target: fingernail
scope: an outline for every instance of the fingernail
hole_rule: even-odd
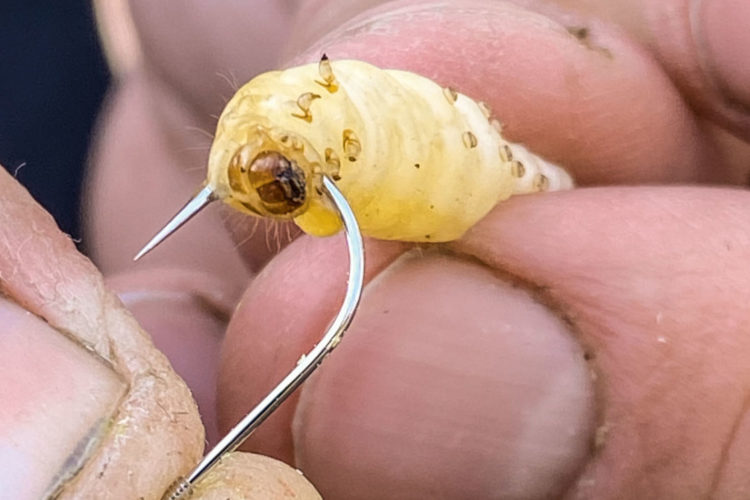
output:
[[[594,423],[594,389],[586,359],[569,327],[554,311],[534,299],[530,293],[503,280],[482,265],[444,256],[409,255],[370,284],[352,329],[330,360],[303,390],[294,423],[296,463],[326,497],[387,498],[444,496],[454,498],[552,498],[562,494],[588,458]]]
[[[199,408],[206,431],[206,439],[210,445],[220,438],[216,422],[216,391],[219,351],[230,309],[225,297],[221,298],[221,288],[210,279],[200,274],[168,269],[152,269],[147,272],[122,275],[108,280],[108,285],[117,291],[119,297],[149,335],[157,348],[166,355],[174,369],[189,386]]]
[[[104,361],[39,318],[7,299],[0,298],[0,369],[3,381],[0,387],[0,483],[4,494],[16,499],[47,498],[80,468],[104,432],[126,389],[125,383]]]
[[[705,50],[704,63],[721,91],[732,106],[745,113],[750,113],[750,32],[748,28],[750,21],[750,3],[745,0],[713,0],[700,2],[694,15],[700,20],[701,25],[697,28],[699,40],[704,46],[698,48]]]

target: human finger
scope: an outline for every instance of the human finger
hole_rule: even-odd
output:
[[[750,235],[743,221],[750,204],[750,196],[743,190],[698,188],[605,188],[580,190],[534,199],[518,199],[494,211],[455,246],[493,267],[506,270],[543,289],[553,303],[559,304],[575,325],[596,372],[599,401],[596,451],[570,494],[570,498],[741,498],[749,486],[745,471],[749,458],[745,386],[750,376],[745,360],[750,349],[745,327],[750,321],[745,305],[750,295],[747,265]]]
[[[422,257],[419,252],[396,259],[403,247],[368,242],[368,283],[358,316],[340,347],[311,380],[273,415],[249,441],[246,447],[293,462],[307,474],[326,498],[424,496],[437,491],[448,497],[520,496],[527,498],[554,496],[566,488],[585,461],[593,422],[593,395],[585,359],[566,325],[524,292],[470,261],[429,253]],[[345,280],[341,242],[304,237],[289,246],[255,279],[233,317],[223,347],[219,389],[220,421],[230,426],[290,368],[335,312]],[[253,388],[242,382],[252,378]]]
[[[206,479],[196,484],[191,497],[197,500],[271,500],[291,498],[302,500],[321,500],[321,496],[299,471],[279,461],[260,455],[237,452],[224,456]]]
[[[119,68],[100,120],[85,191],[87,251],[107,275],[133,269],[132,256],[158,228],[155,221],[167,219],[193,192],[202,180],[216,115],[240,82],[261,70],[269,68],[279,49],[273,33],[282,38],[284,34],[276,29],[284,17],[284,2],[215,3],[205,10],[198,4],[186,9],[184,4],[175,9],[146,2],[132,1],[122,10],[110,12],[111,4],[101,2],[99,26],[115,68]],[[161,252],[147,256],[138,267],[197,267],[220,278],[238,294],[249,274],[237,257],[236,247],[253,246],[247,253],[254,255],[250,271],[257,268],[270,252],[261,244],[238,245],[225,237],[221,214],[209,210],[163,246]],[[245,9],[243,15],[238,15],[237,8]],[[118,59],[128,59],[128,65]]]
[[[531,498],[567,493],[576,498],[645,497],[694,498],[745,491],[746,447],[743,381],[750,376],[744,360],[750,348],[742,326],[750,321],[744,307],[750,291],[746,285],[747,235],[740,221],[750,201],[743,191],[688,188],[599,188],[514,200],[497,209],[462,240],[451,246],[456,254],[412,256],[389,267],[369,284],[360,313],[345,341],[303,390],[301,396],[267,422],[274,435],[258,433],[250,448],[294,459],[327,498],[343,498],[354,490],[365,499],[374,491],[391,495],[422,490],[450,492],[456,483],[475,497],[509,494]],[[296,353],[303,352],[335,309],[342,278],[331,273],[341,253],[332,242],[304,239],[285,249],[251,287],[231,323],[225,346],[220,399],[226,425],[238,418],[253,397],[241,381],[258,380],[260,386],[274,382]],[[557,327],[546,315],[563,318]],[[286,313],[293,307],[297,314],[293,322]],[[692,459],[684,461],[686,446]]]
[[[39,207],[5,170],[0,169],[0,246],[0,282],[3,334],[3,388],[3,492],[15,498],[37,498],[45,494],[59,494],[60,498],[154,498],[178,475],[183,473],[199,458],[203,444],[203,430],[189,391],[112,293],[105,289],[102,278],[90,262],[76,251],[70,239],[58,230],[50,216]]]
[[[210,113],[200,108],[219,102],[232,91],[232,81],[267,65],[275,50],[271,34],[281,11],[267,2],[243,3],[243,8],[253,7],[253,18],[242,18],[232,13],[236,6],[216,4],[199,16],[200,5],[192,9],[155,8],[152,4],[133,2],[131,12],[108,12],[112,4],[98,4],[100,28],[113,53],[128,52],[128,64],[117,64],[116,80],[100,123],[86,190],[87,224],[84,246],[125,302],[190,385],[198,401],[211,444],[218,439],[214,415],[216,351],[234,303],[250,277],[272,251],[264,240],[235,243],[225,232],[222,213],[205,213],[156,252],[134,265],[131,258],[156,229],[159,220],[166,220],[200,182],[204,171],[202,155],[207,151],[206,137],[196,130],[209,130]],[[246,246],[253,260],[245,264],[237,253]],[[222,42],[216,44],[215,27],[221,26]],[[129,19],[136,30],[128,36]]]
[[[234,304],[222,282],[204,272],[172,267],[152,267],[146,269],[109,276],[106,282],[146,331],[150,334],[156,348],[166,355],[174,369],[187,383],[198,406],[206,434],[206,442],[210,445],[217,442],[220,437],[216,424],[216,381],[219,347]]]
[[[235,302],[252,274],[252,267],[245,264],[237,253],[238,244],[233,241],[224,228],[221,215],[210,211],[197,218],[163,246],[134,265],[132,259],[136,252],[156,231],[161,220],[167,220],[182,203],[199,180],[196,175],[201,173],[183,168],[170,149],[171,140],[162,134],[154,120],[147,79],[132,75],[119,89],[111,102],[93,159],[96,164],[88,179],[86,209],[88,213],[84,244],[92,258],[110,279],[109,283],[171,361],[180,375],[189,383],[199,405],[207,427],[207,437],[211,443],[219,439],[215,424],[214,396],[218,345]]]
[[[750,140],[750,73],[748,61],[750,38],[747,26],[750,21],[750,6],[741,0],[696,1],[674,0],[658,2],[640,0],[601,2],[557,1],[565,9],[599,17],[620,25],[651,51],[675,84],[687,97],[691,105],[702,115],[717,122],[745,140]],[[526,2],[536,8],[546,10],[542,2]]]
[[[726,171],[714,161],[709,169],[706,160],[715,154],[714,144],[703,134],[695,117],[659,64],[629,37],[611,24],[589,20],[586,32],[579,29],[582,21],[572,14],[563,22],[509,2],[466,1],[448,5],[438,2],[391,2],[361,14],[321,38],[292,60],[292,64],[311,61],[325,52],[330,58],[360,58],[381,67],[404,69],[419,73],[487,103],[504,126],[504,133],[512,140],[525,143],[533,151],[570,169],[579,183],[676,182],[725,179]],[[292,47],[302,48],[291,40]]]
[[[136,27],[144,65],[172,87],[174,94],[193,109],[207,118],[224,104],[225,100],[216,88],[222,77],[240,85],[259,71],[272,69],[277,63],[278,55],[286,40],[288,20],[293,15],[297,2],[293,0],[272,2],[256,1],[243,2],[221,1],[208,4],[200,2],[184,2],[180,4],[157,4],[141,0],[130,0],[130,11]],[[230,85],[222,90],[231,91]]]
[[[0,315],[2,326],[0,357],[4,384],[0,387],[3,403],[0,418],[4,432],[0,436],[0,482],[4,496],[20,499],[46,497],[65,498],[160,498],[169,485],[195,465],[203,447],[203,432],[196,408],[188,390],[114,295],[105,289],[102,277],[85,257],[78,253],[69,238],[56,228],[54,222],[6,172],[0,168],[0,243],[5,250],[0,257]],[[241,454],[228,457],[196,491],[196,498],[210,499],[227,497],[253,499],[281,498],[290,494],[302,499],[321,498],[298,471],[265,457]]]
[[[317,58],[325,50],[333,57],[359,57],[380,65],[414,70],[490,103],[510,138],[525,143],[538,153],[571,169],[579,183],[714,181],[735,181],[733,169],[717,158],[715,143],[703,133],[693,114],[655,60],[621,32],[602,22],[589,22],[581,31],[582,20],[571,16],[564,22],[502,2],[471,2],[449,6],[420,2],[392,3],[347,24],[318,43],[299,61]],[[169,141],[161,141],[150,149],[136,148],[121,139],[133,135],[119,132],[115,141],[110,134],[101,143],[122,145],[99,159],[89,201],[96,211],[91,245],[103,248],[99,261],[115,254],[117,269],[123,269],[136,243],[111,248],[117,220],[138,221],[127,234],[138,235],[139,242],[148,236],[142,220],[133,213],[132,193],[138,192],[145,206],[163,207],[167,192],[178,206],[185,197],[177,194],[191,191],[201,180],[205,156],[185,154],[180,146],[197,141],[186,137],[185,124],[205,127],[185,103],[176,106],[183,111],[167,110],[164,103],[179,102],[192,92],[177,92],[151,67],[141,79],[140,92],[150,96],[138,120],[155,125],[149,136],[160,137],[159,130],[168,131]],[[317,26],[315,19],[332,10],[323,2],[301,3],[298,21],[280,20],[289,24],[287,43],[296,48],[306,47],[311,37],[308,26]],[[200,249],[206,241],[219,242],[223,238],[212,227],[220,226],[213,221],[184,230],[194,235],[188,246]],[[148,186],[130,186],[120,178],[125,171],[131,180],[149,178]],[[269,254],[250,240],[245,257]],[[165,151],[164,156],[123,154],[127,151]],[[171,173],[154,177],[154,165]],[[244,241],[251,230],[240,229],[239,241]],[[189,164],[198,169],[190,175],[182,170]],[[249,257],[256,269],[263,258]],[[228,273],[228,281],[239,274],[235,271]],[[147,35],[155,41],[157,32]]]

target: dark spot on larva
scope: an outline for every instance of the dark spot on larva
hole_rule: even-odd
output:
[[[501,144],[500,148],[499,149],[499,154],[502,161],[507,163],[513,160],[513,156],[511,148],[506,144]]]
[[[420,164],[419,163],[415,163],[414,166],[417,170],[418,169],[420,168]]]
[[[444,87],[443,90],[444,95],[448,101],[448,102],[452,104],[456,102],[458,95],[456,91],[450,87]]]
[[[323,194],[322,189],[321,191],[320,187],[315,187],[316,194],[320,196],[324,195]]]
[[[585,47],[590,50],[600,53],[609,59],[613,58],[612,52],[608,49],[602,46],[594,44],[591,37],[591,32],[589,28],[585,26],[569,26],[565,29]]]
[[[594,357],[595,356],[591,353],[587,351],[585,351],[583,355],[584,360],[589,361],[593,359]]]
[[[478,145],[478,141],[476,136],[472,132],[468,131],[462,134],[462,140],[465,146],[470,149],[474,148]]]
[[[330,172],[335,175],[338,175],[340,168],[340,161],[338,156],[332,148],[326,148],[325,153],[325,159],[326,165]]]
[[[511,168],[511,172],[514,177],[519,178],[523,177],[525,174],[525,166],[519,161],[512,161]]]
[[[549,187],[549,180],[546,176],[542,174],[538,174],[534,180],[534,186],[536,190],[541,191],[546,191]]]
[[[435,206],[434,208],[434,205],[430,205],[429,209],[430,208],[432,210],[434,210]]]
[[[345,153],[349,161],[352,162],[356,161],[357,158],[361,152],[361,145],[357,136],[353,130],[349,129],[345,129],[343,132],[343,139],[342,146]]]
[[[485,118],[489,119],[491,115],[491,111],[488,105],[482,101],[477,101],[477,105]]]
[[[302,119],[310,123],[312,122],[312,115],[310,109],[313,100],[321,98],[321,96],[317,94],[311,92],[307,92],[300,95],[297,99],[296,103],[298,107],[302,112],[302,114],[292,113],[292,116]]]
[[[275,151],[266,151],[258,154],[251,162],[247,179],[251,188],[255,190],[261,202],[264,213],[276,215],[285,215],[293,213],[305,205],[306,197],[306,175],[296,162]]]
[[[338,83],[335,78],[329,58],[324,53],[320,60],[318,67],[319,74],[323,81],[314,80],[316,83],[324,87],[329,93],[335,93],[338,89]]]
[[[332,177],[332,178],[334,181],[338,181],[341,180],[341,176],[337,174],[333,174]]]
[[[431,237],[431,235],[430,234],[426,234],[425,237],[425,239],[430,239]]]

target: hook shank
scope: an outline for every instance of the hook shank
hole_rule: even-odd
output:
[[[164,499],[175,500],[187,498],[192,491],[192,486],[219,462],[222,456],[237,449],[273,412],[296,389],[310,376],[323,360],[337,345],[350,324],[360,301],[364,277],[364,254],[362,238],[356,219],[346,199],[329,177],[323,176],[324,191],[336,208],[343,222],[349,254],[349,273],[346,292],[341,308],[320,341],[268,395],[254,408],[210,451],[185,479],[177,482],[165,495]]]

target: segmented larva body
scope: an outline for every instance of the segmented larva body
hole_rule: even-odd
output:
[[[562,169],[534,155],[522,146],[502,139],[499,123],[491,118],[486,106],[417,74],[395,70],[383,70],[357,60],[328,61],[325,57],[318,63],[262,74],[243,86],[227,105],[220,118],[210,155],[207,181],[218,197],[240,210],[257,215],[292,219],[307,233],[323,236],[340,230],[339,218],[320,193],[321,175],[332,177],[351,205],[364,234],[376,238],[423,242],[437,242],[457,239],[502,200],[518,194],[572,187],[571,177]]]

